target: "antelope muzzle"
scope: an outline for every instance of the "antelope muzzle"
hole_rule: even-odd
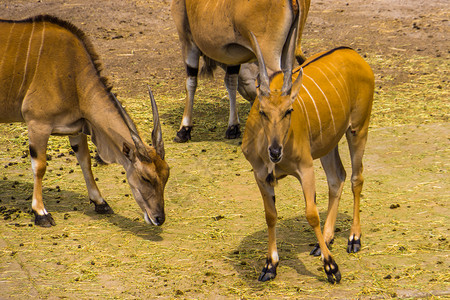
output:
[[[283,153],[282,150],[282,146],[277,143],[272,143],[269,147],[268,149],[269,155],[271,162],[276,163],[280,162],[282,158]]]

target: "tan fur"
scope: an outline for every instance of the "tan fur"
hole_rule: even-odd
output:
[[[188,68],[197,69],[199,65],[198,60],[200,56],[207,57],[207,61],[212,59],[224,66],[238,66],[255,60],[255,50],[251,36],[251,32],[257,37],[270,74],[281,70],[283,52],[286,48],[288,36],[296,29],[298,42],[297,54],[304,59],[300,46],[301,35],[309,8],[309,0],[296,1],[288,0],[260,0],[256,1],[228,0],[173,0],[171,8],[173,17],[181,43],[184,62]],[[179,134],[185,128],[191,128],[193,124],[192,119],[193,101],[197,83],[196,75],[190,74],[186,84],[187,94],[184,112]],[[229,93],[230,107],[229,129],[234,126],[240,126],[235,105],[235,96],[238,83],[238,76],[227,71],[225,82]],[[249,77],[254,83],[255,73],[239,79],[241,86],[239,92],[253,102],[254,88],[247,84]],[[188,140],[182,137],[180,141]]]
[[[273,199],[275,195],[273,186],[267,182],[267,177],[274,168],[273,174],[278,179],[290,174],[300,181],[303,188],[306,205],[306,218],[316,234],[324,262],[325,270],[332,270],[335,266],[335,273],[327,273],[329,281],[340,281],[340,274],[327,246],[333,239],[338,204],[345,178],[345,171],[340,160],[337,145],[342,136],[346,134],[350,150],[352,165],[352,188],[354,195],[354,222],[352,226],[349,241],[360,238],[361,234],[359,215],[359,201],[363,181],[362,172],[362,158],[366,142],[374,88],[374,78],[371,68],[356,52],[348,48],[339,48],[334,50],[318,54],[308,59],[292,76],[291,92],[285,95],[281,93],[284,77],[282,73],[275,74],[270,81],[270,90],[268,95],[263,95],[261,91],[252,108],[248,118],[242,144],[243,153],[252,165],[257,183],[261,191],[266,211],[266,218],[269,229],[269,265],[276,267],[278,256],[276,247],[275,226],[277,215]],[[313,165],[313,160],[320,158],[327,176],[329,187],[329,205],[328,214],[323,233],[320,228],[320,222],[315,200],[315,183]],[[272,156],[281,160],[274,164]]]
[[[164,210],[163,189],[168,177],[168,165],[163,159],[163,149],[154,148],[143,144],[138,135],[135,126],[118,101],[111,93],[106,80],[100,74],[100,63],[91,44],[82,31],[69,23],[51,16],[40,16],[21,21],[0,21],[0,122],[23,122],[27,124],[34,179],[34,187],[32,208],[36,216],[36,224],[44,226],[54,225],[54,221],[45,209],[42,198],[42,181],[46,167],[46,147],[50,135],[68,135],[76,153],[85,178],[90,199],[95,203],[96,207],[108,207],[101,195],[93,178],[91,169],[86,134],[92,134],[101,157],[107,161],[121,163],[125,168],[136,200],[148,218],[155,224],[164,220]],[[157,186],[150,186],[143,178],[155,181]],[[148,170],[156,167],[157,173]]]

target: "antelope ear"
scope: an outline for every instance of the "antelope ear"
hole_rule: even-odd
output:
[[[127,144],[129,143],[124,142],[122,151],[123,153],[130,161],[134,161],[135,157],[135,155],[132,149],[131,145]]]
[[[290,96],[291,97],[291,101],[294,101],[296,98],[301,89],[302,85],[303,69],[304,68],[300,68],[298,75],[296,79],[292,85]]]

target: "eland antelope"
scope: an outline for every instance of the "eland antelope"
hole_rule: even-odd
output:
[[[48,15],[42,15],[19,21],[0,20],[0,122],[25,122],[28,128],[29,150],[34,178],[34,187],[32,201],[32,210],[35,216],[35,224],[46,227],[55,225],[53,218],[45,209],[42,197],[42,182],[46,167],[46,148],[50,135],[69,135],[70,144],[82,169],[90,200],[94,203],[96,213],[113,213],[112,209],[102,197],[93,177],[87,140],[87,135],[92,135],[92,140],[97,147],[100,156],[106,163],[121,163],[126,171],[128,181],[135,199],[142,210],[146,221],[155,225],[162,225],[165,219],[164,206],[164,188],[169,176],[169,167],[164,158],[165,154],[158,112],[154,98],[149,89],[153,113],[152,146],[146,145],[141,139],[133,122],[120,103],[111,92],[106,80],[100,75],[100,63],[92,45],[83,32],[70,23]]]
[[[338,143],[342,136],[346,135],[350,152],[352,167],[351,181],[354,200],[353,222],[347,248],[348,253],[359,251],[361,246],[360,238],[361,234],[359,210],[360,195],[363,183],[362,160],[367,137],[374,90],[374,75],[369,65],[352,49],[341,47],[312,56],[292,73],[292,64],[287,60],[284,73],[275,73],[272,77],[268,76],[262,52],[258,50],[257,54],[260,73],[258,95],[248,117],[241,147],[246,158],[252,165],[255,178],[263,199],[269,239],[267,260],[258,280],[263,281],[274,279],[279,260],[276,243],[275,227],[277,219],[274,188],[278,180],[288,175],[292,175],[299,180],[302,186],[306,204],[306,217],[318,240],[318,244],[311,254],[323,256],[324,269],[330,282],[340,282],[341,275],[328,247],[333,242],[338,205],[346,175],[338,150]],[[313,159],[320,159],[327,178],[329,190],[329,200],[327,217],[322,234],[316,203],[316,195]],[[291,39],[291,45],[288,57],[293,58],[293,45],[295,41]]]
[[[239,137],[241,133],[236,103],[236,92],[238,88],[242,96],[252,102],[256,96],[255,83],[256,74],[250,63],[240,72],[241,65],[255,60],[255,51],[250,35],[250,31],[257,37],[260,43],[262,52],[266,59],[269,74],[281,70],[282,58],[287,48],[287,40],[295,27],[298,34],[297,39],[300,41],[310,4],[310,0],[260,0],[256,1],[226,0],[172,0],[171,11],[178,33],[182,48],[182,52],[187,74],[185,107],[180,128],[175,138],[176,142],[187,142],[191,137],[191,132],[193,124],[192,116],[195,90],[197,86],[197,77],[199,70],[199,59],[201,55],[205,60],[205,70],[211,71],[217,63],[225,68],[225,83],[228,93],[230,104],[230,110],[226,138],[230,139]],[[299,60],[304,59],[299,43],[295,53]]]

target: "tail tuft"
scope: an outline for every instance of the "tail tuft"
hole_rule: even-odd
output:
[[[214,60],[206,56],[203,56],[203,60],[204,62],[202,67],[200,71],[200,77],[210,79],[214,77],[214,72],[217,67],[217,62]]]

